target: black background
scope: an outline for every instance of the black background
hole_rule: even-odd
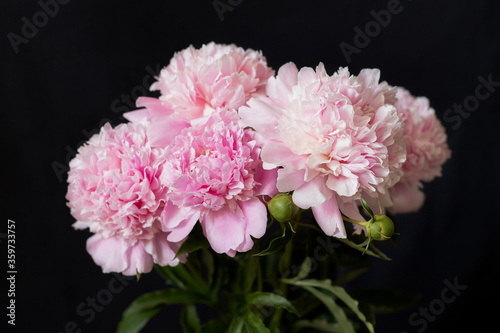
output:
[[[197,47],[212,41],[261,50],[274,70],[290,60],[301,66],[315,67],[321,60],[331,75],[339,66],[348,66],[353,74],[366,67],[381,68],[382,80],[408,88],[413,94],[427,96],[447,130],[452,157],[443,168],[443,177],[425,186],[427,200],[419,213],[397,216],[396,221],[400,234],[398,250],[389,250],[393,262],[372,261],[371,270],[359,281],[362,286],[388,286],[422,295],[416,307],[394,314],[377,316],[376,332],[416,332],[423,325],[413,326],[408,322],[412,313],[440,298],[445,279],[468,287],[427,326],[424,332],[486,332],[498,325],[499,269],[498,251],[500,231],[498,216],[499,152],[498,136],[500,96],[499,87],[471,111],[444,122],[443,114],[455,104],[473,101],[480,76],[500,83],[500,6],[497,1],[421,1],[401,0],[401,12],[391,16],[391,21],[348,61],[338,46],[343,42],[354,45],[355,27],[364,30],[366,24],[374,19],[371,12],[387,9],[388,1],[271,1],[232,0],[232,9],[219,16],[211,1],[89,1],[75,0],[59,5],[58,12],[43,23],[42,7],[35,1],[4,1],[0,3],[1,28],[0,45],[2,132],[2,162],[1,183],[3,227],[0,232],[6,233],[7,218],[16,222],[16,327],[19,332],[64,332],[67,322],[74,321],[82,332],[114,332],[123,311],[132,300],[143,293],[161,288],[163,283],[155,273],[143,275],[138,285],[133,280],[92,318],[77,314],[77,306],[107,287],[113,275],[103,274],[85,251],[86,231],[74,231],[71,226],[74,221],[65,205],[66,181],[65,167],[78,147],[108,119],[115,125],[121,121],[121,111],[133,109],[126,102],[126,95],[144,95],[143,83],[152,84],[151,72],[167,65],[173,54],[191,44]],[[144,332],[180,332],[178,307],[169,307],[154,319]],[[15,49],[7,36],[11,32],[22,37],[26,20],[33,23],[34,15],[41,27]],[[6,267],[6,241],[2,239],[2,267]],[[5,285],[1,299],[7,299]],[[2,313],[2,324],[8,320]]]

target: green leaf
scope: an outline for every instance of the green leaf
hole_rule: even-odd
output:
[[[290,279],[283,279],[283,281],[287,281],[286,283],[292,284],[296,281],[303,279],[308,276],[312,268],[312,260],[310,257],[306,257],[300,267],[298,274],[294,277]]]
[[[238,333],[243,332],[244,324],[244,317],[239,315],[235,316],[234,316],[228,329],[228,333]]]
[[[238,315],[234,317],[229,328],[227,332],[230,333],[270,333],[270,331],[258,316],[252,312],[248,311],[248,312]]]
[[[238,279],[240,282],[240,291],[246,292],[250,291],[251,288],[256,278],[257,274],[257,258],[250,255],[246,255],[242,263],[239,264],[238,271]]]
[[[365,315],[359,308],[359,302],[350,296],[345,290],[345,289],[339,286],[333,286],[330,280],[319,280],[312,279],[308,280],[304,280],[298,281],[293,284],[300,286],[304,288],[320,288],[329,291],[339,299],[354,312],[358,318],[362,321],[371,333],[375,332],[372,322],[368,321]]]
[[[316,319],[311,321],[307,320],[300,320],[295,323],[292,329],[292,333],[295,333],[307,328],[311,328],[316,329],[323,332],[336,333],[342,333],[346,331],[337,323],[331,323],[325,320]]]
[[[322,304],[318,299],[309,293],[303,293],[301,296],[296,299],[293,300],[292,303],[298,311],[301,316],[305,316],[314,311]]]
[[[209,287],[207,283],[195,274],[187,270],[186,265],[180,264],[174,267],[170,266],[163,267],[156,265],[156,267],[161,276],[171,284],[181,289],[189,290],[196,293],[200,295],[210,295]]]
[[[207,333],[222,332],[226,332],[228,329],[228,325],[219,319],[213,319],[209,321],[206,324],[202,325],[200,333]]]
[[[257,333],[270,333],[270,331],[269,330],[258,316],[252,312],[251,312],[247,314],[245,325],[248,331],[248,332]]]
[[[359,302],[359,309],[365,316],[368,322],[370,322],[374,327],[376,321],[375,314],[371,305],[368,304],[363,302]]]
[[[347,317],[343,309],[335,302],[334,298],[315,288],[310,286],[304,285],[300,285],[299,283],[304,281],[297,281],[296,285],[299,285],[313,295],[319,299],[328,309],[332,314],[337,321],[339,326],[343,328],[345,333],[355,333],[354,327]]]
[[[178,257],[183,254],[193,252],[199,249],[211,247],[206,237],[204,236],[201,225],[198,223],[196,223],[189,235],[187,239],[182,244],[177,252],[176,257]]]
[[[265,292],[255,292],[246,296],[246,300],[247,304],[255,305],[266,306],[277,308],[282,308],[290,312],[300,316],[298,312],[289,300],[279,295],[273,293]]]
[[[368,249],[366,249],[364,245],[361,245],[354,242],[346,238],[343,239],[339,238],[337,240],[363,253],[363,252],[367,254],[384,260],[391,261],[392,259],[390,258],[372,244],[371,243]]]
[[[282,236],[276,238],[271,241],[267,249],[264,250],[259,253],[253,255],[256,256],[265,256],[273,254],[283,249],[290,240],[295,232],[293,228],[289,222],[284,224],[283,232]]]
[[[173,304],[188,304],[202,301],[198,296],[188,291],[173,289],[156,291],[141,296],[131,303],[128,308],[124,312],[117,329],[117,333],[137,333],[145,326],[150,319],[160,311],[163,306]]]
[[[371,217],[373,219],[374,219],[374,215],[370,207],[369,206],[363,198],[360,198],[360,201],[362,206],[365,210]]]
[[[183,328],[184,333],[197,333],[201,332],[201,327],[200,322],[196,308],[194,304],[188,304],[183,307],[181,314],[181,324]]]

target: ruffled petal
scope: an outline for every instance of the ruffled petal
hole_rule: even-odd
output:
[[[171,231],[183,221],[191,217],[195,213],[192,209],[183,207],[179,207],[171,202],[172,201],[167,201],[161,214],[160,219],[163,231]]]
[[[174,243],[167,240],[167,233],[157,233],[153,239],[147,240],[142,241],[144,247],[147,252],[153,256],[154,262],[162,266],[175,266],[181,261],[185,261],[185,256],[182,256],[182,258],[176,258],[176,254],[182,242],[178,242]]]
[[[248,106],[243,106],[238,109],[238,113],[241,119],[240,124],[244,127],[251,127],[268,139],[279,139],[275,132],[275,128],[278,120],[281,116],[281,111],[276,107],[260,99],[255,99],[251,98],[247,103]]]
[[[143,246],[142,242],[138,242],[133,246],[129,247],[125,253],[126,261],[127,259],[128,266],[121,274],[128,275],[135,275],[138,273],[147,273],[151,271],[153,267],[153,259],[151,254],[147,253]]]
[[[292,198],[294,203],[299,207],[303,209],[307,209],[311,207],[317,206],[321,204],[332,197],[333,193],[330,189],[327,188],[324,182],[324,178],[321,176],[317,176],[309,182],[305,183],[296,190],[294,192]]]
[[[329,175],[326,184],[328,188],[334,191],[339,195],[349,197],[355,195],[358,190],[359,186],[359,182],[356,175],[352,175],[351,177],[347,177],[343,175],[333,176],[335,175]]]
[[[280,67],[277,74],[276,78],[270,78],[266,89],[266,93],[274,99],[281,102],[282,106],[286,106],[289,100],[289,96],[292,92],[293,86],[297,84],[298,80],[298,70],[296,66],[293,62],[289,62]]]

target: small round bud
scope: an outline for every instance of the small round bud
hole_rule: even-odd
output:
[[[368,225],[367,230],[369,235],[372,239],[381,241],[386,240],[391,238],[394,233],[394,222],[388,217],[384,215],[375,215],[374,221]]]
[[[283,223],[291,220],[295,217],[299,210],[297,206],[293,203],[292,196],[287,193],[280,193],[272,198],[268,203],[269,211],[274,218],[278,221]]]

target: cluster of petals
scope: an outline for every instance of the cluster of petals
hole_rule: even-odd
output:
[[[169,233],[168,240],[174,242],[185,239],[199,219],[205,235],[214,251],[232,256],[237,252],[249,251],[253,245],[252,237],[259,238],[264,235],[267,224],[267,212],[265,204],[260,200],[259,196],[276,194],[276,170],[264,170],[260,158],[261,149],[256,133],[250,129],[245,129],[238,124],[238,117],[235,112],[222,111],[210,116],[205,123],[199,123],[185,129],[173,139],[167,150],[167,157],[161,180],[169,187],[168,200],[161,217],[163,230]]]
[[[71,213],[77,221],[73,224],[76,229],[89,229],[94,235],[87,240],[87,250],[98,265],[102,266],[103,272],[121,272],[126,275],[134,275],[138,272],[149,272],[155,263],[174,266],[181,260],[175,257],[181,242],[171,242],[167,240],[168,234],[161,229],[160,216],[165,204],[167,188],[160,180],[166,157],[165,149],[152,148],[148,142],[145,125],[129,123],[119,125],[113,129],[108,123],[84,145],[78,149],[78,153],[70,163],[70,170],[68,174],[68,191],[66,196]]]
[[[157,81],[151,86],[151,90],[159,90],[161,94],[160,99],[164,106],[189,119],[199,118],[223,110],[234,110],[246,103],[249,98],[263,93],[268,79],[273,75],[273,70],[268,67],[264,56],[259,52],[249,49],[245,50],[233,44],[229,45],[217,44],[213,42],[196,49],[191,46],[175,54],[168,66],[161,71]]]
[[[261,196],[273,196],[280,192],[293,192],[293,202],[302,209],[311,209],[318,224],[327,235],[346,238],[342,214],[359,221],[364,219],[359,212],[360,198],[395,213],[417,211],[425,200],[421,184],[440,176],[443,163],[450,157],[445,131],[425,97],[413,97],[407,90],[381,82],[378,69],[364,69],[357,75],[351,75],[346,67],[329,76],[321,62],[315,69],[307,67],[299,69],[292,63],[284,64],[275,75],[260,52],[231,45],[210,43],[198,49],[191,46],[177,53],[160,73],[151,89],[160,91],[159,98],[141,97],[135,102],[139,109],[123,115],[131,122],[112,128],[108,123],[82,147],[70,164],[67,199],[77,229],[89,229],[94,235],[87,240],[87,250],[104,272],[121,272],[128,275],[150,271],[154,263],[173,266],[186,259],[184,255],[176,257],[177,250],[198,222],[214,251],[232,256],[251,249],[255,238],[261,238],[266,232],[268,213]],[[362,231],[356,224],[356,232]]]
[[[302,209],[311,209],[319,225],[326,234],[338,237],[347,237],[340,211],[349,216],[357,213],[356,202],[362,196],[378,197],[387,194],[387,189],[399,181],[402,173],[400,169],[406,157],[403,135],[404,125],[394,106],[396,89],[379,82],[380,71],[373,69],[365,69],[357,76],[350,76],[347,69],[341,69],[332,76],[327,75],[323,65],[319,64],[315,70],[307,67],[299,70],[292,62],[280,67],[277,75],[269,80],[266,92],[267,96],[249,100],[247,104],[239,109],[242,126],[250,126],[266,139],[262,151],[264,166],[269,169],[280,167],[278,171],[277,187],[280,192],[293,191],[293,202]]]
[[[434,109],[430,107],[427,97],[415,97],[406,89],[399,87],[397,93],[397,101],[395,105],[405,124],[404,137],[407,153],[407,158],[402,167],[403,175],[400,182],[390,189],[393,205],[388,209],[392,213],[404,213],[416,211],[422,206],[425,198],[422,189],[422,181],[429,182],[441,175],[442,165],[450,158],[451,154],[447,144],[447,137],[444,127],[436,116]]]

